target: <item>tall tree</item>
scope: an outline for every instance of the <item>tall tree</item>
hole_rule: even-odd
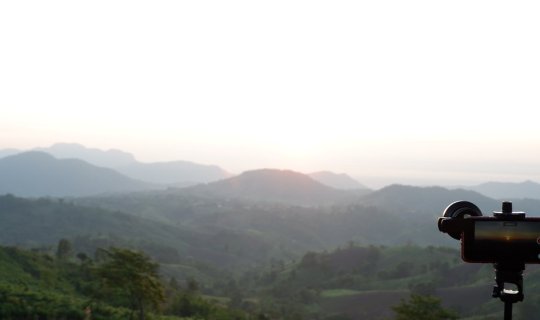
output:
[[[61,260],[64,260],[68,258],[72,255],[73,251],[71,242],[69,240],[62,238],[64,239],[59,240],[56,254],[57,258]]]
[[[159,265],[153,261],[143,253],[127,249],[117,248],[111,248],[103,251],[108,255],[106,261],[99,266],[97,271],[102,280],[105,289],[109,289],[123,295],[127,300],[131,309],[138,312],[138,319],[145,320],[145,312],[147,307],[157,311],[159,304],[164,301],[164,291],[163,286],[158,277],[158,271]]]

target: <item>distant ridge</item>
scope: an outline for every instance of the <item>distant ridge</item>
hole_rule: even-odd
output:
[[[0,159],[9,156],[14,155],[21,152],[21,151],[17,149],[10,148],[8,149],[4,149],[0,150]]]
[[[129,178],[111,169],[98,167],[77,159],[57,159],[47,153],[35,151],[30,151],[6,157],[0,160],[0,194],[10,193],[15,195],[36,197],[47,196],[84,196],[104,193],[138,191],[156,188],[147,183]]]
[[[349,190],[352,189],[369,189],[348,175],[343,173],[339,174],[328,171],[320,171],[309,174],[310,177],[319,182],[323,184],[331,187],[337,189]]]
[[[262,169],[245,172],[235,177],[204,185],[188,188],[188,191],[203,194],[207,194],[223,198],[230,198],[247,199],[261,201],[274,201],[286,203],[307,205],[314,204],[329,203],[345,197],[348,193],[344,191],[337,190],[319,183],[310,177],[304,174],[288,170],[266,169]]]
[[[502,182],[490,182],[481,184],[477,186],[466,188],[483,194],[490,197],[497,199],[505,200],[516,199],[523,199],[527,198],[534,199],[540,199],[540,184],[532,181],[525,181],[520,183]]]
[[[464,200],[470,201],[479,206],[482,211],[489,215],[492,210],[500,208],[500,202],[473,191],[461,189],[455,189],[451,190],[441,187],[421,187],[401,185],[391,185],[369,194],[363,197],[360,201],[363,205],[374,206],[385,210],[406,215],[417,214],[434,217],[441,215],[446,206],[455,201]]]
[[[185,161],[158,162],[152,163],[145,163],[137,161],[132,154],[119,150],[113,149],[105,151],[93,148],[88,148],[80,144],[74,143],[58,143],[46,148],[40,148],[35,150],[46,152],[60,159],[70,158],[83,160],[91,164],[102,167],[113,169],[133,179],[140,180],[151,183],[182,187],[192,185],[211,182],[230,177],[230,174],[218,166],[197,164],[193,162]]]
[[[106,150],[106,151],[94,148],[89,148],[77,143],[57,143],[47,148],[36,148],[35,151],[41,151],[52,155],[58,159],[78,159],[83,160],[93,165],[102,167],[111,168],[128,165],[137,161],[132,154],[120,150],[114,149]]]
[[[128,165],[116,168],[120,172],[130,177],[137,179],[154,183],[164,184],[182,187],[202,183],[206,183],[220,180],[232,176],[221,168],[214,165],[204,165],[186,161],[172,161],[170,162],[163,162],[147,163],[135,162]]]

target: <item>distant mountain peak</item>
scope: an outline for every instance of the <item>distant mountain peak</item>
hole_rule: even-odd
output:
[[[281,183],[280,187],[288,186],[311,187],[324,188],[333,189],[330,187],[322,184],[309,176],[302,173],[286,169],[278,169],[264,168],[244,172],[238,176],[231,178],[234,179],[267,184],[268,183]]]
[[[8,162],[12,162],[35,161],[53,161],[57,160],[54,156],[48,153],[42,151],[38,151],[32,150],[34,151],[27,151],[8,156],[0,160],[7,163]]]
[[[143,163],[136,160],[133,154],[116,149],[103,150],[95,148],[90,148],[78,143],[56,143],[47,148],[36,148],[34,150],[48,153],[59,159],[79,159],[99,167],[114,169],[116,171],[133,179],[145,181],[151,183],[172,186],[184,186],[210,182],[230,177],[230,174],[218,166],[212,165],[203,165],[187,161],[173,161],[165,162]]]
[[[278,202],[296,204],[304,204],[309,205],[314,204],[329,203],[339,198],[343,198],[346,192],[337,190],[319,183],[307,175],[290,170],[270,169],[262,169],[247,171],[237,176],[212,183],[196,186],[188,189],[189,192],[211,195],[222,198],[230,198],[247,199],[259,201]]]

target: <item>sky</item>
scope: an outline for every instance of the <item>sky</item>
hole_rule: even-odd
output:
[[[183,160],[218,165],[233,173],[258,168],[284,168],[305,172],[324,170],[347,173],[369,186],[378,186],[393,182],[426,185],[460,185],[491,181],[540,181],[540,18],[540,5],[538,1],[316,1],[27,1],[0,1],[0,149],[45,147],[57,142],[76,142],[92,148],[119,149],[133,153],[140,162]]]

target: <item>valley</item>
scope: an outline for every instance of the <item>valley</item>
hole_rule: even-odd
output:
[[[74,276],[85,264],[101,265],[100,250],[123,248],[143,253],[158,264],[160,281],[166,284],[167,299],[181,296],[208,309],[205,318],[209,318],[210,310],[247,319],[264,317],[270,319],[387,319],[393,316],[392,308],[412,294],[440,297],[443,307],[456,311],[463,319],[474,319],[483,313],[485,319],[497,318],[499,306],[490,296],[493,275],[490,266],[466,264],[461,261],[458,242],[438,232],[436,224],[446,205],[457,200],[466,200],[477,204],[486,215],[500,208],[500,201],[471,190],[393,185],[375,191],[362,187],[337,189],[314,179],[308,175],[288,170],[266,169],[248,171],[238,175],[185,187],[153,185],[126,177],[119,179],[132,187],[146,185],[140,189],[107,189],[111,184],[99,184],[102,175],[115,171],[75,159],[60,160],[38,151],[0,158],[0,169],[7,168],[19,184],[34,179],[40,181],[44,189],[38,189],[39,184],[33,183],[33,192],[18,192],[20,186],[5,190],[5,195],[0,196],[0,240],[4,253],[0,258],[0,269],[3,282],[4,297],[14,295],[33,306],[33,298],[23,293],[21,285],[35,287],[34,294],[52,296],[51,305],[69,304],[80,309],[83,301],[96,294],[81,289],[81,275]],[[517,311],[523,317],[540,308],[537,303],[540,292],[540,271],[532,267],[527,272],[527,298]],[[538,215],[540,199],[514,199],[514,207],[528,212],[530,216]],[[75,193],[74,181],[87,186],[91,185],[80,175],[86,170],[98,193]],[[61,240],[69,242],[70,250],[67,260],[58,261],[54,258]],[[119,300],[99,307],[121,317],[124,304]],[[187,313],[173,312],[167,301],[161,308],[164,316],[187,317]],[[28,170],[26,179],[16,173],[27,160],[35,172]],[[55,192],[39,194],[40,190],[62,190],[72,190],[62,196]],[[78,297],[79,301],[65,302],[67,292]],[[98,284],[91,272],[87,281]],[[170,282],[182,284],[176,289],[171,289]],[[189,283],[198,289],[188,293]],[[30,259],[35,266],[30,268],[25,259]],[[53,279],[45,280],[44,274],[54,275]],[[50,281],[60,284],[49,287]],[[47,291],[35,291],[46,286]],[[116,172],[110,176],[123,177]]]

